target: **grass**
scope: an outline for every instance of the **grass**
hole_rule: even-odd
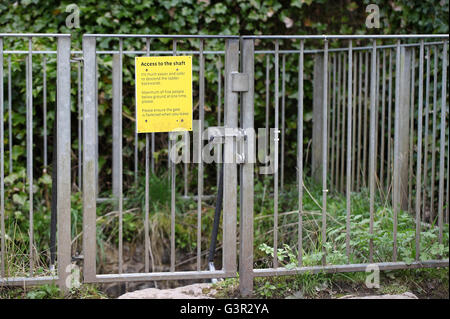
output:
[[[370,232],[369,196],[365,190],[359,193],[353,193],[351,197],[350,236],[350,255],[346,255],[346,220],[347,216],[345,195],[337,193],[330,193],[327,200],[326,231],[327,240],[324,244],[322,236],[321,190],[316,187],[309,190],[306,185],[303,206],[303,234],[302,257],[304,266],[313,266],[320,265],[325,255],[328,264],[369,263],[369,242],[373,240],[373,262],[383,262],[392,261],[394,220],[392,208],[386,204],[378,197],[375,201],[375,208],[373,224],[373,236]],[[280,265],[289,268],[296,267],[298,258],[298,226],[297,189],[291,184],[282,195],[280,200],[279,221],[278,261]],[[271,267],[273,262],[273,238],[272,234],[273,220],[273,203],[271,197],[264,203],[259,205],[259,212],[255,212],[255,267],[260,268]],[[439,241],[439,229],[434,220],[431,224],[422,225],[420,236],[420,260],[426,260],[448,258],[449,254],[448,238],[449,234],[448,224],[444,224],[442,245]],[[398,223],[397,230],[398,260],[408,263],[414,261],[416,252],[415,240],[416,236],[416,225],[413,217],[407,211],[399,211],[397,219]]]

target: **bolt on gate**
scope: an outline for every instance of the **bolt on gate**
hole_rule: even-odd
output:
[[[448,244],[449,186],[449,143],[447,99],[448,35],[312,36],[118,35],[88,34],[83,36],[83,51],[72,51],[78,64],[78,126],[76,136],[78,148],[77,185],[82,191],[83,212],[82,251],[84,282],[119,282],[223,278],[239,276],[241,293],[248,296],[253,289],[253,277],[308,273],[365,271],[368,265],[375,264],[382,270],[429,267],[448,267],[448,251],[431,260],[428,252],[421,251],[423,229],[436,232],[436,241]],[[181,144],[173,134],[159,133],[136,134],[134,118],[123,118],[125,108],[134,108],[134,92],[124,91],[123,83],[131,57],[152,55],[194,55],[197,124],[192,134],[183,132]],[[70,232],[70,88],[70,38],[66,35],[44,35],[58,37],[58,165],[58,265],[59,283],[63,288],[72,256]],[[215,163],[203,161],[204,140],[221,140],[214,145],[223,143],[224,199],[222,230],[222,270],[207,271],[202,230],[205,222],[205,203],[216,196],[204,194],[219,184],[219,170]],[[152,248],[156,246],[149,223],[154,199],[149,196],[151,178],[164,170],[168,173],[170,196],[168,245],[160,243],[167,252],[169,268],[159,269],[155,266]],[[126,205],[141,188],[143,207],[144,233],[143,270],[129,270],[124,263],[124,241],[126,218],[134,211]],[[196,229],[195,266],[188,270],[177,262],[177,220],[187,215],[181,200],[196,200],[195,218],[192,226]],[[107,273],[99,273],[98,233],[97,219],[110,215],[117,221],[118,245],[117,266]],[[355,238],[364,236],[351,225],[355,219],[353,204],[359,193],[368,198],[367,221],[370,235],[357,242]],[[405,234],[400,231],[399,219],[415,225],[413,259],[403,253]],[[376,238],[390,235],[377,233],[379,225],[392,213],[392,244],[387,247]],[[3,272],[0,283],[19,285],[55,281],[56,277],[34,278],[6,278]],[[187,144],[188,152],[181,157],[190,158],[191,150],[195,162],[184,161],[183,166],[169,159],[173,147]],[[338,194],[345,194],[346,205],[333,216],[327,205],[327,199]],[[271,246],[272,258],[254,260],[256,242]],[[208,62],[215,64],[217,75],[214,83],[205,83]],[[270,235],[255,233],[258,224],[267,221],[273,225]],[[5,264],[4,200],[2,197],[2,268]],[[319,187],[322,196],[316,198],[305,184],[308,179]],[[294,182],[294,200],[286,202],[289,191],[287,182]],[[261,213],[265,198],[270,198],[271,214]],[[112,163],[100,164],[103,154],[112,151]],[[339,256],[333,249],[333,244],[345,246],[345,255]],[[3,51],[2,38],[10,36],[0,34],[0,60],[11,51]],[[103,122],[101,115],[111,111],[113,122]],[[340,238],[329,226],[338,219]],[[392,258],[379,257],[377,250],[389,251]],[[27,86],[28,106],[32,107],[31,86]],[[204,113],[217,122],[217,126],[209,126]],[[209,45],[223,45],[223,50],[206,50]],[[264,109],[264,117],[255,117],[256,108]],[[255,186],[258,180],[264,185],[263,194]],[[32,59],[31,40],[29,50],[21,53]],[[140,167],[144,167],[144,183],[140,183]],[[286,255],[285,244],[297,254]],[[221,147],[217,147],[215,155],[222,159]],[[287,119],[295,119],[296,127],[289,126]],[[111,140],[98,133],[111,132]],[[216,116],[207,104],[215,104]],[[1,84],[0,99],[3,103],[3,88]],[[1,161],[4,165],[2,137]],[[255,167],[257,158],[263,167]],[[216,169],[216,181],[210,177]],[[124,178],[130,190],[124,189]],[[33,212],[30,208],[31,230]]]

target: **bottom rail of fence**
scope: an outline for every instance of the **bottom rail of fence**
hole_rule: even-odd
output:
[[[254,269],[252,274],[256,277],[263,277],[287,275],[309,274],[328,273],[358,272],[363,272],[370,268],[371,270],[375,265],[381,271],[393,270],[410,269],[428,268],[449,267],[449,258],[444,260],[415,261],[410,263],[400,262],[386,262],[376,263],[356,264],[334,265],[318,266],[298,267],[290,269],[284,268],[276,268]]]

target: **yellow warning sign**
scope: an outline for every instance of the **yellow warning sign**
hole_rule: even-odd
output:
[[[136,57],[135,62],[136,97],[137,133],[181,131],[192,130],[192,56],[159,56],[157,57]]]

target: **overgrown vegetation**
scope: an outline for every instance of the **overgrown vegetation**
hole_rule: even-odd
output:
[[[101,292],[97,286],[89,284],[84,284],[79,287],[81,288],[74,288],[66,293],[62,293],[59,287],[55,285],[46,284],[38,287],[26,289],[20,288],[4,288],[0,289],[0,299],[104,299],[108,298],[105,294]]]
[[[294,276],[262,277],[255,279],[254,286],[254,293],[252,298],[284,298],[288,299],[339,298],[346,296],[363,296],[367,295],[400,294],[407,292],[415,294],[418,298],[429,299],[445,299],[449,297],[448,287],[449,283],[449,275],[448,268],[442,269],[421,269],[390,271],[384,271],[380,273],[380,288],[367,288],[365,283],[367,274],[363,272],[353,273],[326,274],[322,273],[313,275],[309,274],[305,274]],[[216,298],[228,298],[239,297],[238,279],[227,279],[216,284],[213,288],[217,290]]]

